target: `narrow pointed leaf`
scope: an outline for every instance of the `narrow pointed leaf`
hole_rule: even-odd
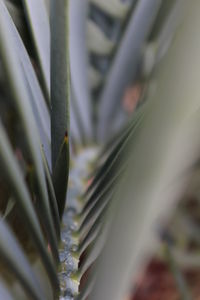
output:
[[[27,82],[27,88],[29,92],[29,97],[33,112],[37,123],[40,136],[49,165],[51,166],[51,162],[50,135],[50,116],[46,105],[45,100],[40,87],[35,73],[29,57],[21,39],[15,27],[11,18],[7,15],[7,19],[10,24],[10,27],[12,31],[13,38],[15,41],[16,47],[21,63],[25,79]]]
[[[69,166],[69,139],[67,134],[66,134],[57,159],[53,174],[53,184],[55,189],[55,193],[57,201],[60,218],[61,218],[64,210],[67,187],[68,179],[68,173],[66,169],[67,168],[68,170]]]
[[[0,237],[1,241],[0,248],[0,256],[6,263],[8,269],[13,272],[20,282],[30,298],[34,300],[41,300],[45,299],[44,292],[41,287],[26,257],[17,241],[6,224],[0,219]]]
[[[88,0],[78,0],[74,1],[70,0],[69,4],[70,22],[70,53],[71,75],[71,79],[74,92],[74,96],[72,101],[76,101],[76,105],[78,109],[78,116],[82,125],[83,136],[89,141],[93,138],[93,134],[91,108],[91,100],[89,90],[89,85],[87,73],[88,62],[87,61],[86,36],[86,22],[87,14]]]
[[[66,196],[68,172],[69,166],[69,144],[64,142],[63,142],[69,130],[69,110],[68,105],[70,94],[70,81],[69,58],[69,48],[68,41],[69,37],[68,28],[68,18],[69,0],[51,0],[51,77],[51,102],[52,108],[51,113],[52,153],[53,179],[56,196],[57,198],[60,217],[62,216]],[[59,194],[58,196],[59,189],[61,189]],[[62,163],[62,169],[60,167]],[[60,183],[58,180],[59,177]]]
[[[98,125],[98,137],[101,141],[109,136],[108,131],[110,128],[109,123],[111,119],[113,121],[116,112],[120,107],[120,101],[124,92],[126,87],[133,81],[136,73],[138,62],[141,56],[142,47],[148,35],[161,3],[161,0],[142,0],[137,2],[136,7],[133,11],[124,34],[110,71],[104,88],[100,97],[99,119],[100,121]]]
[[[0,53],[10,88],[10,92],[14,101],[24,129],[25,137],[34,165],[36,174],[36,178],[38,186],[39,194],[41,199],[40,203],[43,214],[43,219],[48,237],[52,250],[55,260],[58,261],[58,253],[56,244],[57,244],[55,231],[53,226],[51,214],[47,195],[47,190],[41,154],[40,149],[40,142],[38,133],[35,121],[32,112],[30,104],[29,97],[18,57],[16,56],[15,49],[15,40],[13,39],[12,28],[11,28],[6,8],[2,0],[0,0]]]
[[[22,0],[25,10],[26,14],[28,23],[33,37],[35,47],[39,61],[43,77],[43,79],[46,91],[48,97],[48,101],[50,101],[50,45],[50,28],[47,12],[43,0]]]
[[[19,207],[22,213],[23,213],[23,217],[27,224],[27,228],[33,238],[33,241],[41,256],[42,261],[46,269],[51,281],[55,284],[55,289],[58,289],[57,283],[57,279],[55,269],[49,256],[47,252],[46,246],[36,214],[34,210],[33,204],[26,186],[24,182],[23,176],[17,163],[13,152],[12,151],[2,125],[0,125],[0,158],[1,170],[8,181],[8,182],[15,197],[16,203]]]
[[[43,161],[45,172],[47,183],[48,190],[49,194],[50,208],[51,206],[52,215],[54,219],[54,224],[56,232],[58,237],[60,236],[60,221],[58,207],[55,193],[53,184],[52,177],[50,173],[49,167],[43,152],[42,151],[43,157]]]

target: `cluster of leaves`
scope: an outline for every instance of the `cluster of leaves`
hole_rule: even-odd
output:
[[[7,279],[14,291],[19,289],[15,279],[20,282],[23,288],[20,292],[23,299],[24,290],[31,299],[49,299],[54,295],[55,299],[59,294],[59,284],[57,274],[57,267],[59,262],[58,245],[60,237],[60,221],[63,212],[66,196],[69,160],[68,123],[69,73],[68,69],[67,22],[68,2],[56,1],[52,4],[54,13],[51,20],[52,28],[52,40],[60,32],[64,38],[61,48],[59,38],[52,44],[52,58],[50,71],[50,30],[48,12],[47,8],[42,1],[22,1],[17,4],[10,1],[2,1],[0,3],[0,24],[1,98],[0,154],[1,172],[1,211],[2,215],[1,222],[1,262],[4,266],[2,274],[3,280]],[[54,45],[60,50],[55,55]],[[40,281],[40,277],[45,278],[43,285]],[[44,287],[51,282],[51,289]],[[59,17],[60,23],[56,21]],[[13,292],[11,287],[9,292]],[[62,62],[60,67],[60,58]]]
[[[105,82],[102,78],[91,94],[99,99],[98,119],[92,122],[91,113],[94,109],[86,83],[86,48],[80,50],[76,48],[85,37],[79,34],[86,24],[86,1],[73,0],[70,4],[67,0],[52,0],[49,13],[49,3],[41,0],[0,0],[0,194],[0,208],[2,216],[0,222],[0,249],[1,277],[0,294],[3,299],[31,299],[38,300],[76,297],[81,300],[123,299],[131,281],[131,274],[137,275],[138,270],[157,249],[159,243],[152,229],[166,216],[185,192],[185,183],[192,186],[192,196],[198,189],[187,180],[192,178],[199,158],[199,94],[198,69],[200,41],[198,29],[200,4],[196,1],[187,5],[189,9],[183,25],[177,31],[177,36],[166,56],[164,57],[177,24],[177,20],[183,5],[182,1],[141,0],[136,2],[124,3],[117,0],[108,1],[92,0],[90,4],[89,38],[88,43],[92,63],[89,68],[102,65],[102,55],[110,59]],[[164,259],[170,265],[183,297],[188,300],[190,296],[181,273],[182,264],[189,258],[178,261],[180,244],[176,221],[161,234],[166,244]],[[140,105],[127,122],[119,105],[125,88],[137,80],[146,85]],[[94,136],[99,141],[108,141],[91,165],[90,158],[93,150],[75,154],[78,146],[95,142]],[[69,138],[74,156],[69,183],[67,207],[65,203],[69,168]],[[191,219],[188,235],[198,242],[198,228]],[[187,201],[181,208],[181,220],[188,220]],[[100,38],[103,44],[101,52],[94,40]],[[70,13],[71,34],[69,39],[68,19]],[[188,80],[188,74],[195,74],[193,80]],[[114,43],[112,32],[116,35],[115,26],[118,31]],[[196,262],[192,254],[189,265]],[[69,124],[69,110],[71,115],[71,130]],[[71,64],[71,89],[70,84],[70,71],[69,60]],[[118,131],[110,140],[110,133]],[[90,181],[87,189],[86,176]],[[190,38],[189,43],[185,42],[185,37]],[[95,136],[94,127],[98,128]]]

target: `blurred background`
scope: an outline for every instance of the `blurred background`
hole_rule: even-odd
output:
[[[76,141],[86,142],[89,134],[97,144],[103,145],[108,142],[112,144],[123,131],[125,126],[143,105],[156,95],[157,86],[162,85],[159,75],[160,69],[166,69],[175,85],[167,87],[174,89],[173,96],[177,95],[175,90],[183,88],[178,79],[181,75],[181,70],[175,75],[171,69],[166,67],[167,61],[165,57],[174,41],[178,32],[186,25],[187,14],[190,9],[188,1],[171,0],[167,1],[119,0],[90,0],[86,6],[75,1],[71,6],[71,53],[72,75],[72,108],[75,112],[70,115],[75,117],[76,129],[72,127],[72,138]],[[200,213],[198,187],[198,166],[188,186],[181,196],[177,199],[179,204],[169,216],[165,215],[162,221],[158,222],[156,226],[156,234],[159,239],[159,244],[156,249],[156,254],[150,256],[146,262],[133,277],[132,285],[125,300],[141,300],[200,299],[199,281],[200,277],[199,260],[198,256],[199,250],[199,221]],[[92,132],[87,131],[87,119],[84,123],[84,110],[88,111],[88,105],[91,114]],[[84,85],[88,87],[87,96],[83,91],[79,97],[81,83],[84,79]],[[80,71],[80,56],[84,71],[79,83],[77,78]],[[177,57],[173,57],[173,71],[180,66],[176,61]],[[166,102],[172,94],[162,96],[166,92],[161,92],[159,97],[164,97]],[[180,55],[184,48],[178,50],[171,55]],[[151,143],[157,141],[148,136],[147,140]],[[182,47],[189,41],[187,36]],[[79,111],[78,108],[81,101],[83,106]],[[187,56],[181,61],[184,65]],[[150,148],[146,155],[151,156]],[[114,256],[116,249],[111,249]],[[79,30],[77,22],[77,18],[80,23]],[[79,16],[77,6],[79,6],[80,12]],[[197,186],[193,189],[193,184]]]
[[[84,129],[84,108],[88,111],[87,103],[89,98],[91,106],[90,111],[93,124],[93,135],[96,141],[104,142],[121,128],[132,114],[136,107],[139,107],[146,96],[147,84],[152,83],[153,90],[153,80],[152,75],[169,47],[177,28],[180,24],[186,6],[185,1],[147,1],[149,2],[132,0],[122,1],[95,1],[90,1],[86,4],[75,1],[71,5],[70,11],[71,17],[71,30],[70,34],[71,48],[72,90],[72,110],[76,111],[79,125],[79,131]],[[82,101],[81,113],[77,111],[79,104],[79,97]],[[81,86],[88,86],[88,92],[87,94]],[[80,81],[77,77],[81,77]],[[88,129],[85,123],[86,130]]]

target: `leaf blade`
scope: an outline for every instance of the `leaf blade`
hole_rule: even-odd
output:
[[[13,38],[12,31],[9,20],[7,11],[5,6],[2,0],[0,0],[0,52],[2,59],[3,65],[5,69],[12,96],[22,123],[26,139],[30,154],[34,163],[39,193],[41,199],[40,203],[42,211],[43,211],[44,223],[49,240],[50,244],[51,244],[52,252],[56,262],[60,261],[59,260],[58,255],[56,235],[55,230],[53,226],[48,197],[47,196],[47,190],[41,154],[40,149],[40,142],[38,133],[35,121],[32,112],[30,105],[29,97],[23,75],[18,58],[15,52],[15,41]]]

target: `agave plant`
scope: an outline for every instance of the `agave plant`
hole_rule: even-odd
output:
[[[0,299],[29,299],[40,300],[49,299],[110,300],[135,299],[137,278],[153,256],[160,259],[170,269],[178,290],[178,297],[182,299],[199,299],[185,276],[185,271],[199,270],[199,170],[200,145],[199,130],[200,87],[199,52],[200,48],[199,19],[200,3],[196,1],[123,0],[0,0],[0,209],[1,214],[0,227]],[[132,294],[133,280],[135,288]]]

